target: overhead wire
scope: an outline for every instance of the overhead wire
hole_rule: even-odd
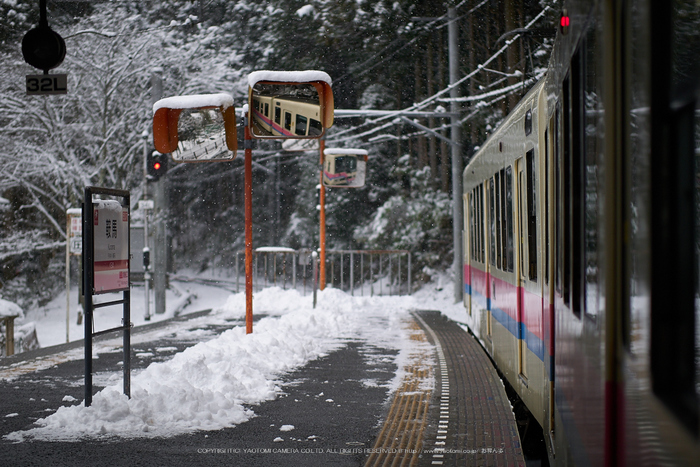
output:
[[[439,99],[440,102],[450,102],[448,98],[438,99],[442,96],[482,71],[487,71],[486,66],[490,64],[521,36],[520,32],[505,42],[503,46],[482,63],[476,67],[476,69],[466,75],[459,80],[420,102],[391,114],[366,121],[361,125],[339,132],[333,136],[337,137],[367,126],[375,125],[390,118],[396,118],[400,113],[421,110]],[[394,124],[380,126],[359,135],[353,135],[350,137],[339,139],[334,139],[333,142],[340,142],[374,133]],[[542,18],[551,7],[545,6],[542,11],[531,20],[523,29],[528,30]],[[479,6],[489,1],[485,0]],[[523,85],[520,83],[518,87]]]

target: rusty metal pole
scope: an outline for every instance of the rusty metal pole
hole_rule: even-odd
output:
[[[325,288],[326,282],[326,238],[325,201],[325,187],[323,183],[323,174],[325,158],[324,152],[325,146],[325,142],[322,138],[320,141],[320,160],[321,164],[320,185],[320,230],[319,241],[320,245],[319,288],[322,292]]]
[[[245,271],[246,309],[246,333],[249,334],[253,332],[253,263],[252,218],[252,139],[249,127],[246,123],[244,132],[245,152],[244,170],[245,212]]]

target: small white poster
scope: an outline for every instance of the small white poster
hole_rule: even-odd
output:
[[[71,255],[82,255],[82,214],[80,209],[70,209],[67,211],[69,222],[69,234],[68,238],[69,242],[69,251]]]
[[[126,290],[129,288],[129,243],[128,232],[129,226],[128,209],[115,200],[95,200],[93,204],[94,212],[94,293],[96,294]]]

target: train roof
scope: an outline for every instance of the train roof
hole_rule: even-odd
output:
[[[536,102],[540,93],[544,88],[546,80],[545,74],[526,94],[509,114],[491,134],[480,148],[471,159],[465,168],[463,174],[463,190],[468,191],[476,184],[482,182],[482,175],[486,174],[485,170],[493,165],[493,170],[486,170],[490,173],[495,171],[497,166],[501,168],[501,161],[494,157],[495,149],[514,124],[522,119],[527,111],[533,108],[533,102]],[[472,172],[476,176],[474,180],[469,180],[469,176]]]

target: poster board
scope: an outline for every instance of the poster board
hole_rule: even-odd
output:
[[[94,281],[93,288],[94,294],[98,294],[128,290],[129,286],[129,212],[127,207],[123,207],[119,201],[113,200],[93,200],[94,250],[93,262],[94,268]]]

